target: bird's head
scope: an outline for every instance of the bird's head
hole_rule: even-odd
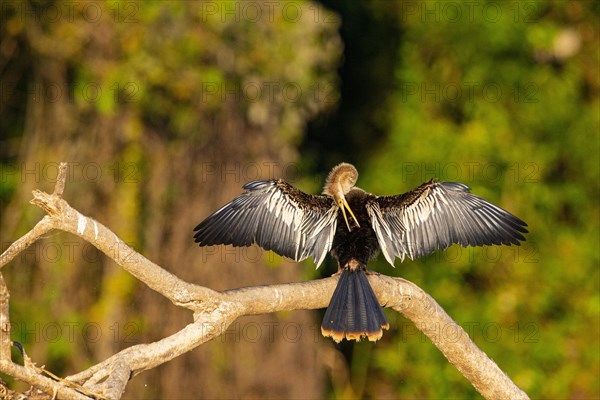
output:
[[[323,190],[323,194],[334,197],[347,194],[355,185],[358,178],[358,172],[354,166],[348,163],[340,163],[333,168],[326,179]]]
[[[354,214],[350,208],[345,198],[345,194],[352,190],[358,178],[358,172],[353,165],[346,163],[341,163],[334,167],[329,174],[325,182],[323,190],[323,194],[333,197],[341,210],[349,230],[351,230],[346,216],[346,210],[348,210],[357,226],[360,226]]]

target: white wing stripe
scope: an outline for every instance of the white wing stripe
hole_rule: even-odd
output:
[[[469,193],[470,188],[463,184],[448,182],[441,183],[429,182],[411,192],[397,196],[379,197],[366,205],[373,229],[386,260],[392,265],[397,256],[402,260],[407,256],[412,259],[427,255],[438,249],[444,249],[455,243],[465,246],[470,245],[474,246],[492,244],[518,244],[520,240],[525,240],[521,233],[526,233],[525,223],[513,215],[481,198]]]
[[[312,256],[318,268],[331,248],[337,222],[338,207],[330,197],[307,195],[283,181],[269,180],[250,182],[244,185],[245,192],[222,207],[197,226],[195,238],[200,245],[229,244],[236,246],[247,246],[255,243],[263,248],[300,261]]]

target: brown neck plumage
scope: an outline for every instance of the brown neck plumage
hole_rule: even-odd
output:
[[[350,191],[354,186],[358,177],[358,172],[354,166],[348,163],[340,163],[333,168],[325,181],[322,193],[333,197],[340,194],[344,195]]]
[[[346,211],[347,209],[358,226],[360,226],[358,222],[347,202],[345,196],[354,186],[358,177],[358,173],[356,169],[353,165],[346,163],[341,163],[334,167],[329,174],[325,182],[322,194],[333,197],[336,203],[341,210],[349,230],[351,230],[346,215]]]

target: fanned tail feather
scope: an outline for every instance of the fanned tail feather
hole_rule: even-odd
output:
[[[389,324],[369,283],[364,268],[353,269],[345,268],[342,272],[336,288],[326,311],[322,325],[322,334],[333,338],[334,341],[339,342],[343,339],[352,340],[359,340],[364,336],[371,341],[376,341],[382,337],[383,329],[389,329]]]

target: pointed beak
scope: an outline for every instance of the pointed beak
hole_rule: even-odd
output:
[[[344,196],[342,195],[341,195],[338,200],[338,205],[342,212],[345,221],[349,231],[351,231],[347,217],[346,213],[346,209],[347,209],[357,226],[360,227],[360,226],[354,214],[346,200]]]

